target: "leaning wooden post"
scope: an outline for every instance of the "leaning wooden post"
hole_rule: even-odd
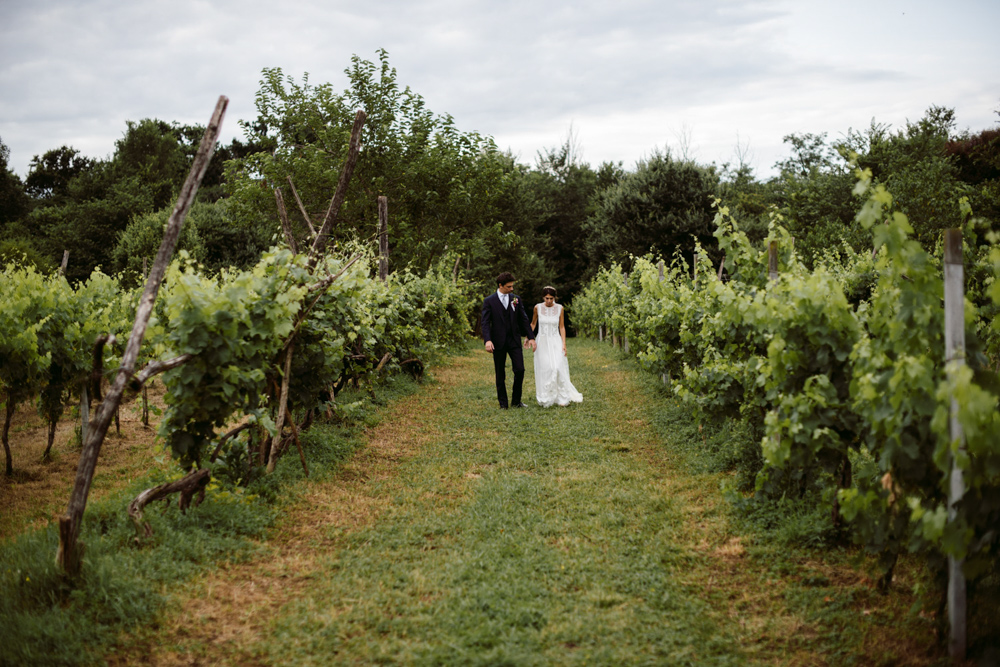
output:
[[[149,427],[149,411],[148,392],[146,384],[144,382],[141,392],[142,401],[141,422],[144,426]],[[143,260],[143,280],[147,280],[148,276],[148,258],[144,257]]]
[[[341,172],[335,192],[328,209],[317,233],[310,251],[308,264],[310,269],[314,268],[326,249],[331,231],[337,219],[341,207],[346,197],[347,187],[351,178],[359,156],[361,145],[361,134],[366,116],[363,110],[358,109],[352,131],[347,158]]]
[[[944,239],[944,281],[946,372],[952,376],[965,364],[963,239],[961,229],[946,229]],[[956,661],[964,661],[966,653],[966,617],[967,613],[966,580],[963,571],[964,560],[949,556],[948,563],[949,576],[947,597],[950,628],[949,655]],[[951,457],[948,515],[949,521],[955,521],[957,513],[956,506],[965,494],[963,471],[956,462],[958,450]],[[964,437],[962,427],[958,417],[959,409],[958,400],[952,397],[950,409],[950,436],[953,448],[964,451]]]
[[[662,259],[658,263],[658,276],[659,282],[663,282],[665,277],[664,272],[664,263]]]
[[[387,196],[379,196],[377,201],[378,205],[379,231],[379,267],[378,271],[380,281],[386,282],[388,274],[388,223],[387,200]],[[457,262],[456,264],[456,273],[457,271]]]
[[[777,241],[771,241],[768,246],[768,265],[769,281],[774,282],[778,280],[778,262]]]
[[[59,275],[65,276],[66,271],[68,266],[68,262],[70,251],[67,249],[65,249],[59,271]]]
[[[696,251],[693,256],[692,267],[692,282],[695,283],[697,282],[698,255]]]
[[[132,330],[121,363],[110,390],[98,408],[95,419],[90,428],[79,461],[77,475],[65,515],[59,519],[59,546],[56,558],[57,565],[70,575],[78,575],[82,562],[83,544],[78,542],[80,528],[99,453],[111,421],[120,403],[127,384],[133,374],[140,348],[159,288],[177,243],[183,222],[194,200],[196,193],[210,162],[221,128],[221,124],[229,99],[221,95],[217,104],[174,208],[168,220],[163,239],[138,306]]]

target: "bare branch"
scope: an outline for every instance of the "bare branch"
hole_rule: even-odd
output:
[[[290,176],[288,176],[287,179],[292,191],[293,195],[306,222],[310,230],[311,234],[314,240],[316,236],[316,231],[311,221],[311,219],[305,208]]]
[[[312,246],[309,259],[309,267],[313,268],[324,253],[329,240],[330,233],[337,219],[341,207],[346,197],[347,188],[357,162],[361,145],[361,133],[366,116],[363,110],[358,109],[352,131],[348,154],[341,173],[334,196],[332,200]]]
[[[298,254],[298,249],[296,241],[292,231],[283,199],[280,188],[275,188],[274,191],[282,227],[287,243],[294,254]]]
[[[253,425],[253,422],[246,422],[234,428],[222,436],[217,446],[209,458],[209,462],[212,463],[216,460],[219,455],[224,444],[231,438]]]
[[[152,530],[148,522],[143,522],[143,508],[150,503],[174,493],[180,493],[179,507],[184,513],[195,493],[203,492],[210,480],[210,469],[202,469],[192,472],[179,480],[162,484],[144,491],[131,501],[127,509],[127,513],[134,524],[138,535],[136,539],[147,538],[152,535]]]

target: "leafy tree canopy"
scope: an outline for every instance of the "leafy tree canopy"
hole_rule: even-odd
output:
[[[639,162],[635,172],[623,174],[617,183],[597,193],[594,211],[584,224],[587,253],[593,272],[602,264],[652,252],[668,258],[680,253],[690,261],[693,255],[695,239],[706,246],[714,245],[712,203],[719,184],[719,177],[714,167],[703,167],[692,162],[674,160],[669,151],[654,151],[651,157]]]
[[[280,187],[298,238],[310,241],[309,226],[294,201],[290,178],[314,227],[318,227],[325,216],[346,156],[355,109],[363,109],[367,116],[362,136],[362,150],[333,235],[338,242],[354,239],[374,240],[377,227],[377,197],[386,196],[389,202],[391,263],[397,268],[411,264],[425,269],[450,252],[465,256],[464,266],[475,267],[485,280],[498,266],[516,271],[531,264],[530,248],[524,244],[532,229],[522,212],[523,198],[518,192],[519,169],[510,155],[501,154],[490,137],[458,130],[451,115],[437,116],[427,109],[421,96],[398,84],[396,70],[389,65],[387,51],[379,50],[377,63],[354,56],[345,72],[350,85],[342,94],[335,93],[331,84],[311,85],[307,73],[300,84],[277,68],[265,69],[256,101],[258,115],[254,121],[240,123],[250,143],[266,149],[227,163],[227,188],[233,199],[233,217],[279,229],[274,189]]]

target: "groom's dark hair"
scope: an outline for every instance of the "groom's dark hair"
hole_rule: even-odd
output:
[[[514,276],[509,272],[502,272],[497,276],[496,280],[498,286],[507,284],[515,280]]]

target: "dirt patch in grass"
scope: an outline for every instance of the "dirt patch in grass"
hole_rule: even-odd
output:
[[[0,539],[8,539],[20,533],[43,526],[57,519],[65,510],[75,478],[80,452],[75,433],[79,422],[68,408],[58,423],[50,460],[43,462],[42,457],[47,445],[48,427],[44,419],[38,415],[32,402],[19,405],[13,420],[9,438],[15,474],[10,479],[0,474]],[[126,486],[158,464],[154,461],[157,421],[146,427],[141,422],[141,403],[137,401],[122,406],[119,413],[120,436],[112,424],[103,443],[88,502],[97,499]],[[155,382],[149,391],[151,405],[162,405],[163,385]]]

